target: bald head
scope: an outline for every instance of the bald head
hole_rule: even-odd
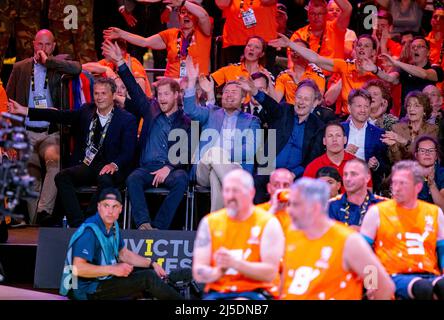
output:
[[[55,40],[54,36],[52,32],[46,29],[42,29],[37,32],[35,38],[33,42],[34,48],[34,55],[38,54],[36,53],[40,51],[41,51],[45,52],[47,56],[53,55],[52,54],[55,48]]]
[[[268,184],[267,185],[267,191],[270,195],[272,197],[277,190],[284,189],[289,189],[293,183],[295,176],[292,172],[287,169],[283,168],[280,168],[273,171],[270,176],[270,180]]]

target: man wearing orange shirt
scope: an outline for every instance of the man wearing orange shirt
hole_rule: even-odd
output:
[[[422,188],[424,179],[423,170],[417,162],[409,160],[398,162],[392,169],[391,187],[393,200],[389,200],[373,205],[366,213],[360,231],[369,244],[374,247],[375,252],[381,262],[396,284],[396,297],[403,299],[431,300],[433,297],[444,300],[444,280],[442,276],[444,269],[444,216],[442,211],[438,206],[419,200],[418,196]]]
[[[289,60],[290,58],[292,67],[280,73],[276,81],[276,85],[275,89],[276,93],[276,101],[280,101],[284,96],[286,102],[293,105],[295,104],[295,96],[298,83],[305,79],[312,79],[317,85],[321,93],[324,94],[325,88],[325,76],[322,71],[317,65],[310,63],[293,50],[288,50]],[[293,42],[299,46],[303,46],[308,49],[308,43],[303,40],[297,39]]]
[[[147,38],[124,31],[118,28],[112,27],[104,31],[105,39],[123,39],[134,45],[150,48],[156,50],[167,50],[167,64],[164,76],[175,78],[182,78],[186,76],[186,71],[185,62],[187,55],[191,56],[195,65],[199,65],[200,72],[204,74],[208,74],[210,66],[211,32],[211,24],[209,15],[201,6],[186,0],[169,0],[165,2],[169,4],[173,7],[177,7],[179,11],[179,20],[180,28],[170,28]]]
[[[368,81],[378,77],[374,74],[363,69],[363,64],[369,61],[374,63],[376,56],[376,48],[377,48],[375,40],[369,35],[364,34],[364,35],[359,36],[355,46],[355,52],[356,60],[351,60],[333,59],[322,56],[310,49],[298,46],[283,35],[278,39],[273,40],[269,42],[269,45],[276,47],[288,47],[295,51],[308,61],[317,65],[324,70],[336,72],[340,74],[342,82],[341,94],[342,102],[342,113],[346,114],[350,114],[347,104],[348,96],[351,90],[360,88]]]
[[[377,15],[377,22],[374,26],[373,33],[373,37],[377,40],[378,44],[378,48],[377,53],[387,53],[398,58],[400,56],[402,48],[401,44],[396,42],[391,39],[390,34],[392,30],[393,24],[393,18],[391,14],[387,11],[383,9],[379,9]]]
[[[336,3],[341,11],[337,18],[331,21],[327,21],[327,3],[323,0],[310,0],[308,7],[308,16],[309,24],[299,29],[292,35],[291,40],[301,39],[309,43],[310,49],[323,56],[330,58],[344,58],[345,38],[346,31],[349,24],[352,8],[352,7],[348,0],[335,0]]]
[[[288,214],[286,210],[287,201],[282,201],[277,198],[280,192],[284,192],[289,189],[295,179],[295,175],[287,169],[283,168],[280,168],[273,171],[270,175],[270,180],[267,186],[267,191],[270,196],[270,201],[256,205],[258,207],[275,215],[275,216],[279,221],[284,231],[284,233],[290,223],[290,219]]]
[[[362,298],[363,280],[366,285],[368,299],[390,299],[394,291],[394,285],[384,268],[361,236],[351,229],[338,222],[331,220],[328,216],[328,202],[330,191],[328,184],[320,179],[302,178],[293,185],[291,189],[288,211],[292,220],[292,224],[286,233],[286,245],[284,259],[284,284],[281,298],[291,300],[357,300]],[[370,265],[372,267],[371,274],[372,280],[368,281]]]
[[[281,226],[275,217],[263,210],[254,206],[253,201],[255,192],[253,178],[247,171],[236,169],[227,174],[223,181],[223,195],[225,208],[211,213],[201,220],[194,243],[193,258],[193,277],[197,282],[206,283],[206,299],[210,300],[221,299],[238,299],[261,300],[269,299],[277,274],[284,247],[284,236]]]
[[[248,39],[252,36],[256,35],[261,37],[267,41],[274,39],[277,35],[277,24],[276,20],[277,8],[276,6],[277,0],[215,0],[216,5],[222,10],[222,14],[225,19],[222,40],[222,65],[226,65],[237,62],[243,51],[243,47],[247,44]],[[272,48],[267,53],[267,66],[271,66],[275,58],[275,53]]]
[[[431,23],[432,28],[431,32],[427,35],[426,40],[428,40],[430,45],[430,60],[432,64],[436,64],[441,65],[444,69],[444,8],[437,8],[433,13]]]

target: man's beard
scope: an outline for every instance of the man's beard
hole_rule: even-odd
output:
[[[234,217],[237,215],[238,211],[238,209],[236,208],[226,208],[227,212],[228,215],[233,218]]]

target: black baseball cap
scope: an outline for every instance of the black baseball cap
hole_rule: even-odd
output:
[[[109,187],[110,188],[106,188],[101,191],[99,197],[98,202],[100,202],[104,200],[115,200],[123,204],[122,198],[121,194],[119,190],[115,188]]]

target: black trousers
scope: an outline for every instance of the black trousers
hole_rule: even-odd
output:
[[[115,277],[100,282],[95,293],[87,295],[90,300],[103,300],[122,299],[135,297],[146,291],[151,296],[160,300],[180,300],[184,299],[177,291],[167,284],[157,275],[153,269],[146,269],[138,268],[127,277]]]
[[[104,166],[104,163],[93,163],[89,166],[87,166],[83,163],[60,171],[55,177],[55,181],[61,201],[65,210],[69,226],[72,227],[79,227],[85,219],[85,217],[81,210],[75,189],[76,187],[97,185],[98,189],[92,198],[87,209],[87,215],[93,215],[97,210],[97,199],[102,189],[110,187],[119,187],[124,181],[125,177],[119,170],[112,175],[108,174],[98,175]]]

